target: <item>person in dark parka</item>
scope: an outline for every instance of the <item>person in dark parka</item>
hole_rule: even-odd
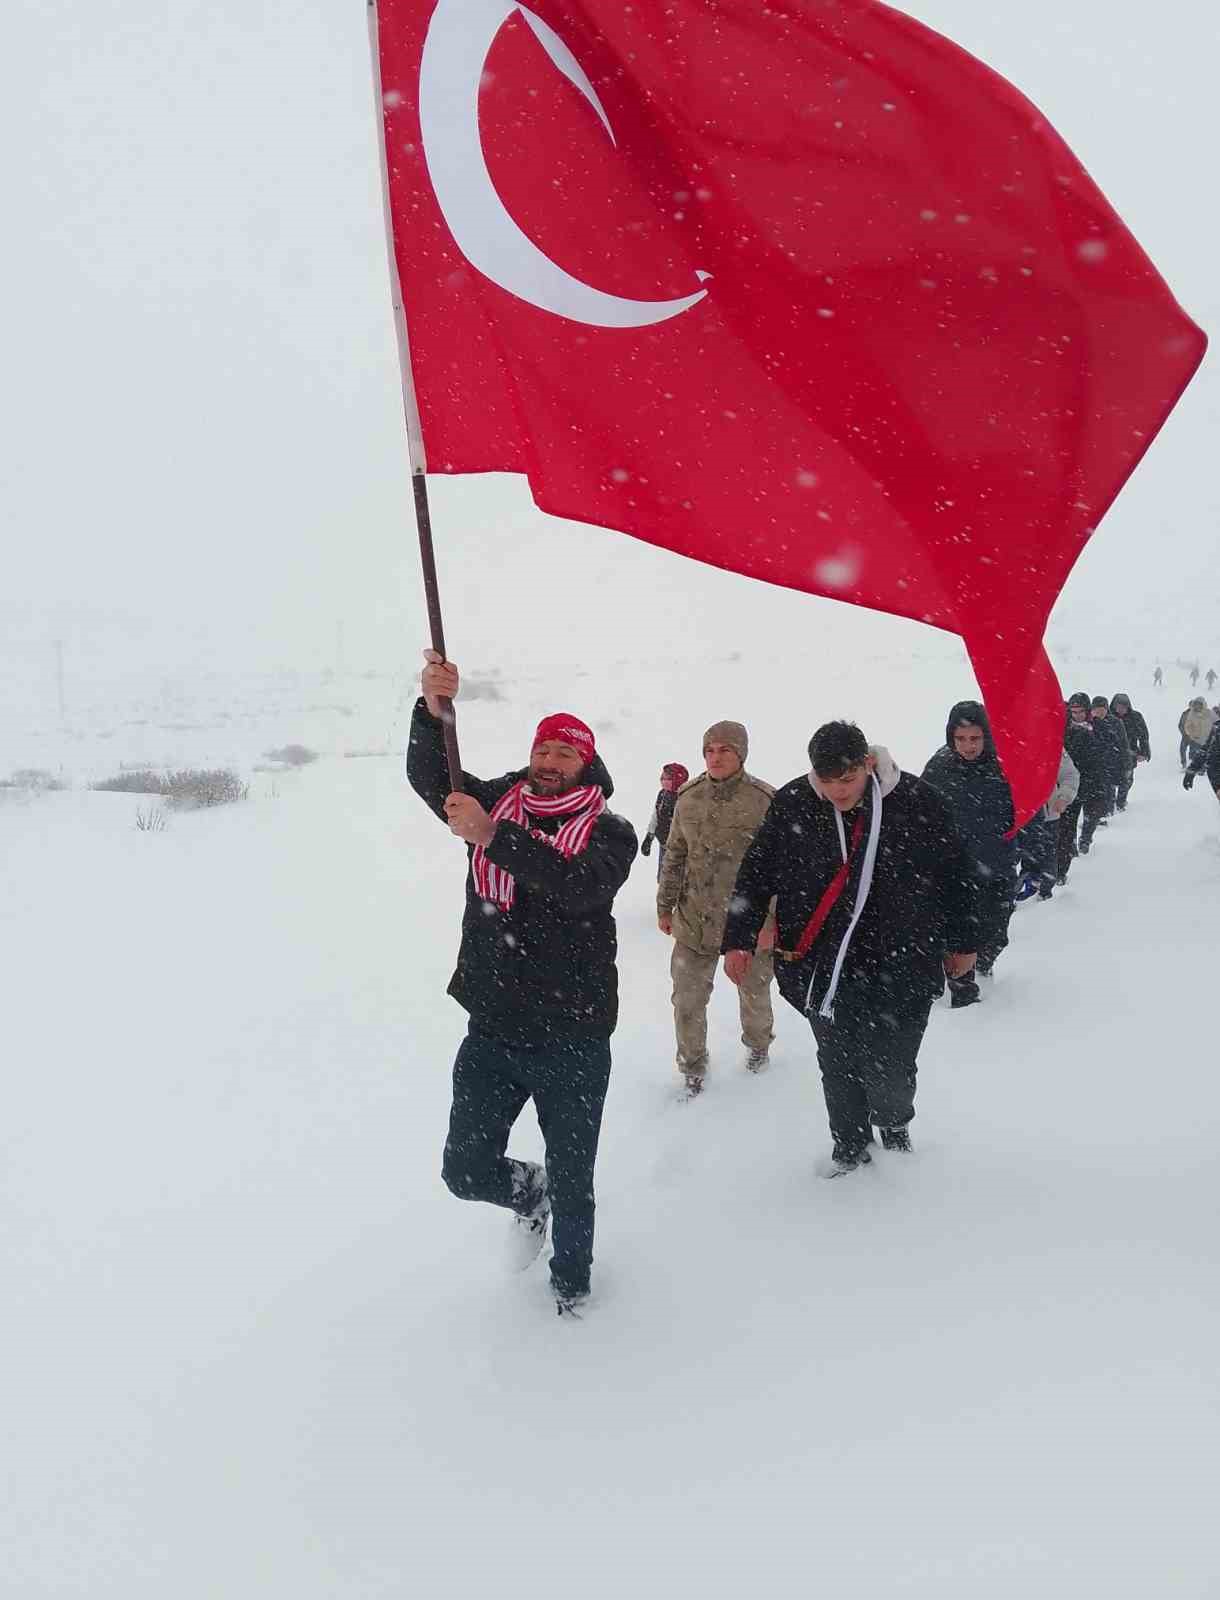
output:
[[[1014,907],[1019,846],[1017,839],[1006,837],[1014,827],[1014,810],[1010,787],[999,762],[986,710],[980,702],[962,701],[952,707],[946,724],[946,741],[929,760],[921,777],[945,799],[958,831],[974,859],[978,888],[979,939],[975,971],[949,979],[954,1009],[976,1002],[980,997],[976,976],[988,977],[1008,941],[1008,928]]]
[[[1065,885],[1072,862],[1080,852],[1088,853],[1097,827],[1105,811],[1107,792],[1105,767],[1102,750],[1090,716],[1091,701],[1087,694],[1078,691],[1069,698],[1066,708],[1064,747],[1080,773],[1080,782],[1076,798],[1065,810],[1060,819],[1058,842],[1058,885]],[[1077,841],[1077,826],[1083,816],[1079,847]]]
[[[780,993],[812,1023],[834,1148],[824,1176],[849,1172],[869,1160],[874,1124],[888,1150],[909,1150],[917,1058],[933,1000],[943,991],[946,973],[958,977],[974,964],[977,935],[975,866],[939,794],[911,775],[901,773],[886,750],[868,743],[856,725],[834,721],[818,729],[810,743],[811,770],[780,788],[741,863],[722,944],[727,975],[737,983],[746,975],[774,897],[777,922],[776,975]]]
[[[429,650],[408,746],[407,775],[414,790],[468,847],[465,908],[457,966],[447,992],[469,1013],[469,1030],[454,1064],[452,1107],[442,1173],[449,1190],[461,1198],[486,1201],[515,1211],[527,1260],[542,1250],[549,1220],[553,1226],[552,1287],[560,1314],[575,1312],[589,1292],[594,1226],[594,1164],[611,1063],[609,1040],[617,1020],[616,928],[611,909],[637,851],[631,825],[605,808],[613,787],[588,726],[566,712],[543,719],[534,735],[528,767],[489,781],[463,774],[464,793],[451,793],[443,742],[443,702],[459,692],[458,669]],[[546,1167],[505,1157],[511,1127],[532,1097],[546,1147]]]
[[[1116,810],[1118,793],[1125,777],[1130,756],[1130,746],[1122,720],[1113,714],[1107,697],[1097,695],[1091,702],[1090,715],[1094,725],[1094,731],[1101,743],[1107,791],[1104,815],[1108,819]]]
[[[1120,812],[1125,811],[1137,766],[1150,760],[1150,742],[1147,724],[1144,716],[1133,708],[1129,696],[1119,692],[1110,701],[1110,712],[1121,722],[1128,741],[1128,758],[1123,778],[1118,787],[1116,799],[1116,809]]]

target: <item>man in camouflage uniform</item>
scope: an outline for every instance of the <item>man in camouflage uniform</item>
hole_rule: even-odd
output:
[[[680,789],[668,838],[657,898],[658,926],[674,939],[671,963],[678,1066],[690,1095],[701,1092],[708,1063],[706,1015],[738,868],[771,803],[774,789],[745,771],[749,735],[742,724],[726,721],[713,724],[704,737],[703,752],[707,770]],[[738,991],[743,1041],[748,1051],[746,1067],[754,1073],[765,1069],[773,1033],[772,999],[774,923],[770,918],[759,937],[757,956]]]

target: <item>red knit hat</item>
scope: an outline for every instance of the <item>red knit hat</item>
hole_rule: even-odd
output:
[[[596,754],[594,734],[585,723],[571,714],[560,712],[543,718],[536,730],[531,749],[537,748],[540,744],[551,741],[570,745],[580,753],[587,765]]]

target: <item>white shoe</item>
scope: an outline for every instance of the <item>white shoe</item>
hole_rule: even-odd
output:
[[[551,1207],[547,1188],[545,1170],[537,1164],[529,1164],[531,1173],[535,1175],[540,1192],[537,1202],[529,1214],[515,1214],[513,1220],[512,1245],[512,1263],[516,1271],[526,1271],[537,1259],[545,1247],[551,1214]]]

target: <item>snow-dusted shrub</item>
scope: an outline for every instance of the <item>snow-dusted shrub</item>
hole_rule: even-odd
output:
[[[163,811],[158,808],[150,807],[147,811],[138,809],[136,813],[135,826],[138,831],[150,833],[165,831],[168,826],[168,820]]]
[[[164,780],[163,792],[168,805],[179,810],[197,809],[242,801],[248,797],[248,786],[230,769],[183,769],[169,774]]]
[[[40,793],[66,790],[67,785],[66,781],[45,769],[24,768],[14,771],[9,779],[2,782],[4,787],[28,790]]]
[[[166,793],[166,781],[160,774],[148,769],[123,771],[112,777],[95,783],[91,786],[95,791],[160,795]]]
[[[312,763],[318,759],[318,753],[300,744],[289,744],[277,749],[263,752],[268,760],[284,765],[298,767]]]

